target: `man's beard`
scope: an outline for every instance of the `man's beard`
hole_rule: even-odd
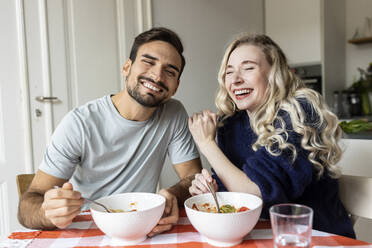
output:
[[[145,107],[147,107],[151,108],[160,106],[163,102],[166,97],[167,96],[164,96],[158,99],[152,94],[150,93],[145,94],[147,95],[142,95],[141,96],[139,86],[140,88],[140,81],[141,77],[140,75],[137,79],[137,84],[132,88],[131,89],[128,85],[127,87],[127,91],[130,96],[140,104]],[[148,78],[145,79],[149,80]]]

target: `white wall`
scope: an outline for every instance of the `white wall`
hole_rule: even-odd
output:
[[[265,0],[265,15],[266,21],[265,25],[266,33],[274,39],[282,48],[289,59],[289,63],[294,64],[309,63],[319,60],[320,53],[319,46],[322,39],[329,43],[324,52],[328,61],[326,83],[328,100],[332,99],[332,94],[333,90],[339,90],[351,85],[359,77],[358,66],[365,69],[372,60],[372,43],[357,45],[350,44],[347,41],[352,38],[356,29],[362,30],[365,22],[366,17],[372,18],[372,0],[345,0],[345,10],[341,9],[341,4],[336,1],[323,0],[321,1],[305,1],[287,0],[281,1],[269,0]],[[321,19],[320,2],[329,7],[324,12],[326,24],[323,37],[319,37],[320,31]],[[340,49],[345,52],[345,65],[342,65],[344,59]],[[339,37],[335,37],[331,33],[338,34]],[[335,11],[334,7],[339,7]],[[337,47],[334,45],[337,41]],[[345,17],[342,16],[344,12]]]
[[[152,0],[153,14],[153,26],[165,26],[177,32],[181,38],[183,42],[185,50],[186,66],[182,76],[180,86],[175,97],[182,101],[189,115],[200,110],[207,108],[215,111],[214,99],[217,88],[217,74],[224,51],[227,46],[233,39],[236,34],[249,31],[260,32],[264,32],[263,1],[259,0],[236,0],[232,1],[218,0]],[[165,187],[178,181],[178,178],[167,162],[161,177],[161,186]],[[203,166],[207,166],[203,158]]]
[[[302,64],[312,64],[321,62],[321,17],[320,0],[314,0],[310,1],[304,0],[265,0],[265,28],[266,34],[270,36],[282,49],[288,59],[289,64],[293,65]]]
[[[365,69],[372,60],[372,43],[363,44],[359,45],[354,45],[347,42],[346,49],[346,85],[350,86],[354,81],[354,80],[359,78],[359,73],[357,69],[359,67]],[[372,0],[346,0],[346,42],[353,37],[356,28],[362,29],[365,21],[366,17],[372,18]]]

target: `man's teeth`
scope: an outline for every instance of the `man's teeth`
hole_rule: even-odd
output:
[[[160,91],[160,89],[155,87],[149,83],[145,82],[142,84],[146,87],[155,91]]]
[[[240,90],[236,90],[235,92],[235,95],[247,94],[251,93],[251,90],[249,89],[244,89]]]

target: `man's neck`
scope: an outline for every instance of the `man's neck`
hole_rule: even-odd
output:
[[[140,104],[136,101],[128,94],[126,89],[121,90],[118,94],[112,96],[111,99],[115,107],[121,116],[128,120],[137,121],[144,121],[148,120],[156,109],[156,107],[152,108],[145,107]]]

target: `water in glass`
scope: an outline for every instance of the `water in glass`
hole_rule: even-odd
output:
[[[275,238],[275,248],[310,248],[310,244],[308,239],[307,238],[297,234],[282,234]]]

